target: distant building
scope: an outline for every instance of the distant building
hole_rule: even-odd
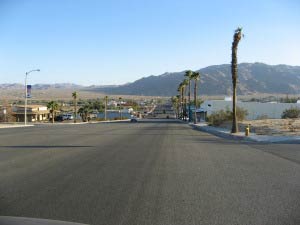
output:
[[[282,113],[287,109],[289,109],[292,107],[296,107],[300,109],[300,104],[298,103],[285,103],[269,102],[265,103],[257,102],[242,102],[238,101],[237,106],[246,110],[247,110],[248,114],[249,115],[245,118],[249,120],[254,120],[262,118],[278,119],[281,118]],[[207,116],[211,115],[214,112],[221,110],[225,110],[227,109],[232,110],[232,101],[227,99],[225,100],[210,100],[204,101],[199,109],[197,109],[197,114],[199,114],[197,117],[202,120]]]
[[[46,106],[40,105],[28,105],[27,108],[27,120],[28,122],[45,121],[49,120],[50,115],[50,111],[48,110]],[[12,111],[13,115],[16,119],[16,122],[24,122],[25,107],[24,105],[20,106],[21,105],[14,105],[16,106],[12,106]]]

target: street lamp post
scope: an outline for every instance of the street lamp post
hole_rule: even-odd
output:
[[[24,121],[26,127],[27,124],[27,76],[32,72],[40,72],[40,70],[38,69],[34,70],[32,70],[25,73],[25,100],[24,115]]]

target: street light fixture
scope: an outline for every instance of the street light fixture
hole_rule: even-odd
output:
[[[25,73],[25,100],[24,115],[24,121],[26,127],[27,124],[27,76],[32,72],[40,72],[40,69],[34,69],[36,70],[32,70]]]

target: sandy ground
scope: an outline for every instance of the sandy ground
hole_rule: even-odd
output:
[[[246,126],[250,123],[250,131],[255,133],[258,135],[263,135],[294,136],[300,136],[300,120],[299,118],[297,119],[271,119],[257,120],[245,121],[239,122],[239,127],[240,131],[244,131]],[[231,125],[231,121],[226,123],[220,126],[224,128],[230,129]]]

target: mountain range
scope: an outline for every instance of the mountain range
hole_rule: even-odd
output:
[[[258,93],[283,94],[300,94],[300,66],[276,65],[269,65],[261,63],[242,63],[238,65],[238,94],[246,95]],[[167,73],[157,76],[150,76],[142,78],[132,83],[113,87],[95,87],[90,90],[112,94],[136,95],[165,96],[172,96],[177,94],[177,87],[184,78],[185,71],[180,72]],[[230,95],[232,91],[231,68],[229,64],[211,66],[198,70],[201,75],[199,87],[199,94],[212,95]]]
[[[300,94],[300,66],[278,65],[269,65],[261,63],[242,63],[238,65],[238,95],[246,95],[263,93],[276,94]],[[31,88],[40,90],[47,89],[67,89],[82,90],[111,95],[131,95],[154,96],[172,96],[177,94],[177,87],[184,78],[185,71],[166,73],[154,77],[153,75],[139,79],[134,82],[122,85],[84,86],[69,83],[55,84],[36,84]],[[214,65],[199,70],[201,77],[199,84],[199,94],[210,95],[230,95],[232,91],[231,74],[230,64],[223,64],[221,65]],[[20,84],[0,84],[0,89],[20,89],[25,87]]]

